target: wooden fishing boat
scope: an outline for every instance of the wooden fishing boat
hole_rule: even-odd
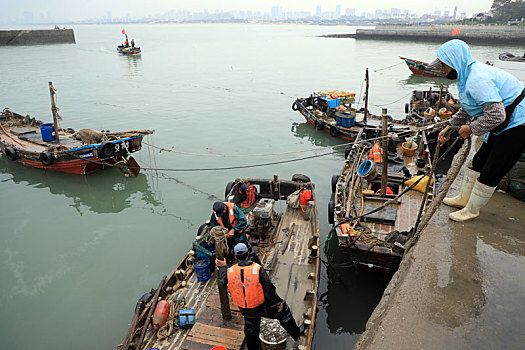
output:
[[[364,128],[366,137],[371,137],[376,134],[380,127],[381,116],[377,116],[368,112],[368,70],[366,70],[365,79],[366,83],[365,96],[365,106],[359,110],[352,107],[354,93],[346,98],[341,98],[336,94],[328,94],[324,92],[313,93],[309,97],[296,99],[292,106],[292,110],[298,111],[303,115],[307,122],[314,126],[317,130],[348,141],[354,141],[358,133]],[[411,131],[415,132],[425,129],[427,133],[440,130],[436,126],[434,120],[429,118],[422,118],[418,119],[408,118],[397,120],[388,115],[388,120],[390,131],[395,132],[406,132]]]
[[[306,176],[298,174],[293,176],[291,181],[279,180],[277,176],[272,179],[238,179],[227,184],[225,192],[226,200],[234,203],[244,211],[248,221],[247,232],[250,243],[260,258],[279,294],[289,305],[296,321],[304,324],[307,328],[296,344],[290,337],[286,341],[286,349],[309,349],[313,337],[317,303],[320,263],[318,258],[319,228],[315,187]],[[202,271],[197,262],[200,258],[209,259],[211,271],[215,271],[214,264],[216,255],[214,244],[210,244],[211,231],[208,223],[200,227],[192,248],[168,276],[164,276],[158,288],[139,300],[128,333],[117,349],[184,349],[188,350],[209,349],[217,345],[232,350],[242,349],[244,340],[244,320],[237,307],[233,305],[226,289],[218,287],[216,274],[212,273],[202,280]],[[171,305],[166,324],[157,330],[150,326],[158,300],[167,301]],[[311,192],[312,196],[305,206],[294,208],[286,204],[287,197],[301,189]],[[239,187],[244,184],[253,185],[256,189],[255,201],[247,208],[242,208]],[[188,326],[186,316],[189,312],[194,324]],[[224,299],[229,300],[229,305],[224,304]]]
[[[417,75],[432,77],[445,77],[445,73],[440,66],[429,68],[427,67],[429,63],[413,59],[400,56],[400,59],[404,60],[411,72]]]
[[[139,47],[134,47],[122,45],[118,45],[117,48],[117,52],[124,55],[140,55],[141,53],[141,48]]]
[[[521,81],[525,81],[525,54],[522,56],[516,56],[510,53],[503,53],[499,55],[499,59],[489,63],[494,66],[504,70],[513,75]]]
[[[366,141],[361,133],[352,148],[348,150],[344,165],[340,174],[332,176],[331,183],[335,199],[328,204],[328,222],[335,225],[334,232],[337,236],[340,249],[344,251],[350,261],[368,268],[385,272],[397,269],[404,253],[404,245],[410,238],[422,209],[420,205],[427,204],[434,196],[434,183],[433,176],[426,194],[412,189],[407,191],[409,184],[404,181],[431,168],[432,162],[425,133],[421,131],[415,139],[415,147],[408,147],[399,140],[390,140],[386,137],[381,138],[388,144],[376,140]],[[369,159],[370,152],[374,153],[374,148],[370,151],[373,142],[381,142],[381,149],[388,150],[381,155],[381,164]],[[417,185],[419,189],[427,190],[425,184],[430,177],[426,176]],[[410,181],[416,181],[416,176]]]
[[[405,104],[406,119],[414,121],[428,121],[445,120],[449,119],[451,116],[459,110],[460,104],[447,89],[442,86],[438,89],[434,89],[431,87],[427,90],[414,90],[411,95],[410,101]]]
[[[55,102],[55,88],[49,82],[54,123],[45,123],[29,116],[25,116],[12,112],[8,108],[4,109],[0,115],[0,147],[2,151],[9,160],[29,166],[54,171],[76,174],[86,175],[110,166],[119,166],[127,175],[131,174],[136,176],[141,168],[130,154],[141,149],[143,137],[154,132],[150,130],[145,130],[120,132],[98,131],[91,129],[83,129],[76,132],[70,128],[65,129],[60,127],[58,122],[60,118]]]

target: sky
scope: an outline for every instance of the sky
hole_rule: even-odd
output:
[[[41,16],[67,20],[80,20],[88,18],[99,18],[107,15],[107,11],[111,11],[112,17],[123,17],[129,14],[133,17],[147,16],[164,13],[171,10],[186,10],[194,12],[207,9],[211,12],[218,10],[248,10],[266,12],[270,12],[272,6],[281,6],[285,12],[294,11],[309,11],[315,14],[316,6],[322,4],[322,11],[334,11],[337,4],[341,5],[343,13],[345,8],[355,8],[357,14],[364,12],[373,12],[377,9],[389,9],[393,7],[419,14],[432,13],[436,10],[453,10],[456,5],[458,6],[458,14],[464,12],[468,15],[489,10],[494,0],[371,0],[367,1],[357,0],[188,0],[184,1],[178,0],[0,0],[0,19],[9,20],[23,17],[23,12],[32,12],[36,19]]]

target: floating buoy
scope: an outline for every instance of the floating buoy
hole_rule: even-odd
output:
[[[153,329],[158,329],[166,324],[170,311],[170,306],[169,302],[165,300],[160,300],[157,304],[153,313],[152,318]]]

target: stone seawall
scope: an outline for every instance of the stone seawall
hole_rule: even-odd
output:
[[[69,43],[76,43],[73,29],[53,29],[49,30],[4,30],[0,31],[0,46],[5,45],[23,45],[46,44]]]
[[[490,44],[500,43],[525,44],[525,27],[501,26],[481,26],[471,25],[467,26],[457,25],[427,25],[423,26],[378,26],[374,29],[356,29],[356,39],[406,40],[417,40],[436,41],[443,42],[455,38],[463,40],[467,42],[486,43],[492,43]],[[452,36],[452,31],[460,27],[460,34]]]

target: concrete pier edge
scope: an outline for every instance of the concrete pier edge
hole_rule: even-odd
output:
[[[23,45],[55,44],[62,43],[76,43],[73,29],[51,29],[47,30],[0,30],[0,46]]]

